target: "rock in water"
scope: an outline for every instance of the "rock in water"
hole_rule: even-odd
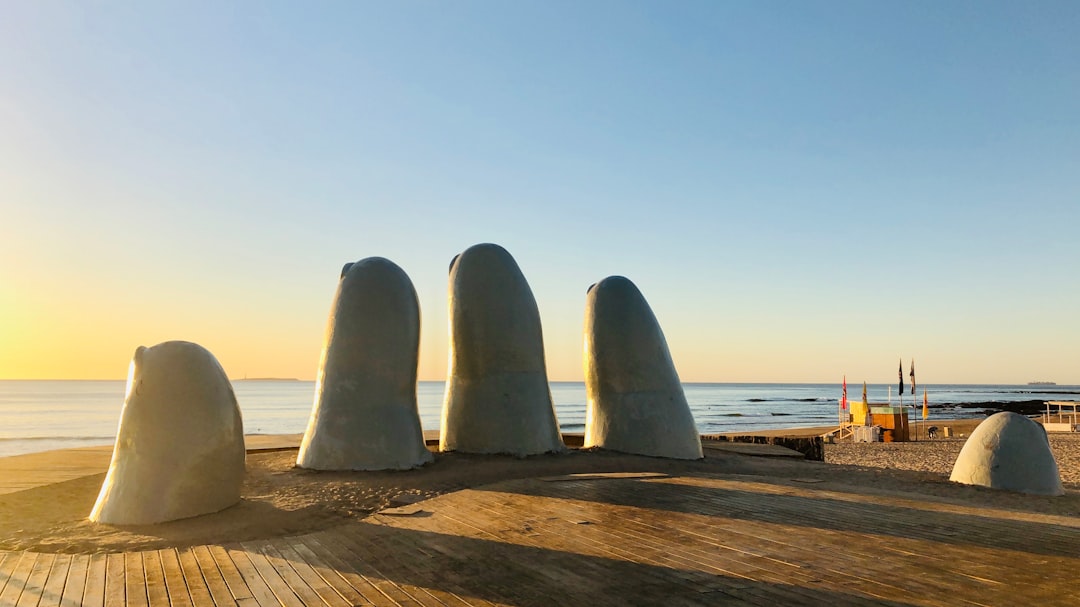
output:
[[[977,426],[965,443],[954,465],[950,480],[956,482],[1038,495],[1063,495],[1063,490],[1058,467],[1051,450],[1044,428],[1039,424],[1021,415],[1010,412],[1000,412],[989,417]]]
[[[449,280],[450,351],[448,376],[442,416],[441,450],[473,453],[503,453],[521,456],[564,450],[548,384],[539,311],[529,285],[511,255],[497,244],[478,244],[467,249],[452,261]]]
[[[245,449],[241,414],[229,379],[214,355],[197,344],[181,341],[168,341],[149,348],[139,346],[130,365],[125,399],[110,467],[89,518],[95,522],[123,525],[160,523],[219,511],[238,502],[245,471]]]
[[[611,276],[590,287],[587,297],[584,334],[587,405],[584,446],[643,455],[682,459],[699,459],[703,457],[700,437],[662,331],[648,303],[634,284],[623,276]]]
[[[360,470],[413,469],[433,460],[433,455],[426,448],[417,407],[417,381],[420,322],[419,304],[412,282],[401,268],[387,259],[374,257],[344,266],[328,321],[318,375],[313,408],[297,459],[299,467],[323,470]]]

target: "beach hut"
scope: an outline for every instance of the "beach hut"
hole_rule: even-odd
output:
[[[850,401],[850,415],[841,420],[841,437],[851,436],[855,440],[875,440],[879,439],[884,442],[905,442],[910,440],[908,413],[904,407],[895,407],[885,404],[872,404],[868,402],[866,394],[866,387],[864,382],[862,401]],[[881,431],[877,433],[864,431],[860,428],[878,426]],[[866,438],[871,436],[875,438]]]
[[[906,442],[910,440],[907,408],[882,405],[872,405],[869,409],[872,424],[882,428],[881,436],[883,442]]]

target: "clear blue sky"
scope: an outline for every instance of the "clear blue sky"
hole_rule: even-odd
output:
[[[128,3],[23,2],[5,4],[0,39],[0,377],[123,377],[134,347],[171,339],[195,340],[215,352],[231,375],[314,377],[327,312],[341,264],[371,255],[388,256],[411,274],[424,314],[420,376],[440,379],[446,367],[446,270],[451,257],[475,242],[499,242],[517,258],[541,306],[551,379],[580,379],[584,289],[607,274],[633,279],[655,309],[684,381],[892,381],[898,358],[915,359],[921,382],[1080,382],[1080,3],[1072,2],[549,2]]]

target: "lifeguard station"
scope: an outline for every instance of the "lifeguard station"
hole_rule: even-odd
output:
[[[1068,401],[1048,401],[1046,410],[1043,414],[1042,424],[1047,432],[1080,432],[1080,402]]]
[[[906,408],[884,404],[871,404],[864,401],[850,401],[850,413],[845,417],[841,413],[839,439],[850,438],[856,442],[906,442],[910,440],[908,413]]]

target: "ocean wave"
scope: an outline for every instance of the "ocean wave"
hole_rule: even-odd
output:
[[[829,397],[808,397],[804,398],[749,398],[743,402],[760,403],[830,403],[835,404],[837,399]]]
[[[72,436],[41,436],[19,437],[0,437],[0,442],[17,441],[33,442],[46,441],[114,441],[116,436]]]

